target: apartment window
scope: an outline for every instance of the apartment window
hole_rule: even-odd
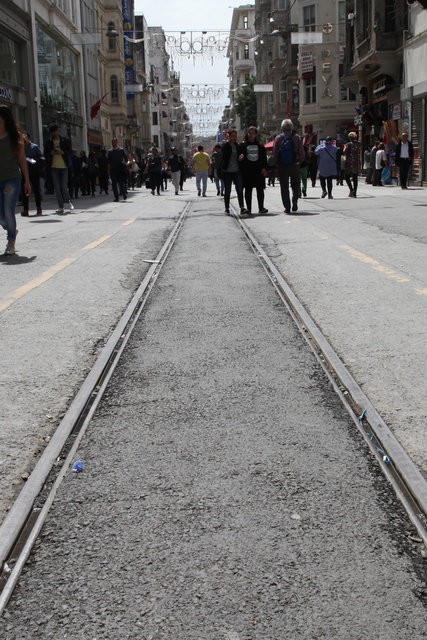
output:
[[[305,93],[305,104],[311,104],[316,103],[316,80],[315,78],[311,78],[304,81],[305,85],[304,87]]]
[[[396,29],[396,0],[385,0],[384,26],[384,32],[394,32]]]
[[[117,46],[117,36],[109,36],[108,39],[108,47],[109,51],[115,51]],[[115,30],[115,26],[114,22],[109,22],[107,31],[110,32],[114,32]]]
[[[155,147],[159,147],[159,137],[158,135],[154,135],[153,138],[153,144]]]
[[[316,27],[315,14],[315,4],[303,7],[303,23],[304,31],[309,32],[314,32]]]
[[[280,10],[285,10],[287,8],[286,5],[286,0],[277,0],[277,10],[282,11]]]
[[[249,44],[245,44],[244,47],[244,59],[247,60],[249,59]]]
[[[279,100],[280,104],[285,104],[287,99],[287,93],[286,88],[287,90],[286,78],[282,78],[280,79],[279,90]]]
[[[349,88],[342,85],[340,87],[340,101],[344,102],[351,101],[355,101],[356,99],[356,94]]]
[[[291,65],[295,67],[298,65],[298,57],[299,45],[292,44],[291,47]]]
[[[248,16],[244,16],[243,19],[243,27],[244,29],[248,29]]]
[[[339,42],[345,42],[346,38],[346,1],[338,1],[338,38]]]
[[[157,126],[158,124],[158,114],[155,110],[153,113],[152,111],[152,124],[153,126]]]
[[[118,78],[115,74],[110,77],[110,88],[111,100],[114,104],[115,103],[119,102],[119,89]]]

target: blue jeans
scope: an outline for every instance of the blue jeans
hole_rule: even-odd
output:
[[[244,208],[243,195],[243,184],[242,175],[240,171],[235,172],[231,172],[223,171],[224,191],[224,197],[225,209],[228,210],[229,208],[231,192],[232,184],[234,183],[240,208]]]
[[[196,171],[196,187],[198,191],[202,191],[203,194],[207,193],[206,192],[207,186],[208,172],[209,171],[206,170],[202,171]],[[202,190],[201,187],[201,183],[202,185]]]
[[[7,232],[7,240],[16,240],[16,224],[15,209],[21,189],[21,177],[0,181],[0,224]]]
[[[70,198],[68,188],[68,169],[51,168],[51,173],[53,185],[59,209],[63,209],[65,203],[70,203]]]

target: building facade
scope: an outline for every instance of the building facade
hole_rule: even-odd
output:
[[[37,94],[37,84],[33,59],[33,43],[34,39],[32,15],[27,11],[27,4],[26,0],[15,1],[5,0],[0,4],[0,102],[9,106],[12,110],[17,121],[23,129],[28,129],[36,142],[40,142],[39,133],[39,106]]]
[[[239,89],[247,85],[250,79],[256,75],[255,56],[255,51],[257,38],[255,32],[255,6],[248,4],[239,6],[233,10],[229,42],[227,53],[228,60],[229,94],[230,109],[229,116],[229,125],[237,129],[239,137],[242,137],[244,133],[241,120],[235,109],[235,104],[238,97]]]
[[[257,102],[258,124],[261,131],[267,139],[272,139],[280,128],[281,121],[286,117],[290,117],[297,127],[299,123],[299,111],[300,101],[297,66],[298,62],[298,46],[291,43],[291,33],[297,28],[296,9],[296,3],[291,0],[255,0],[255,29],[258,37],[256,51],[256,81],[261,91],[257,92]]]
[[[415,3],[409,8],[408,27],[404,43],[403,58],[403,85],[400,92],[402,117],[400,121],[402,128],[408,132],[415,149],[415,155],[413,177],[419,183],[424,185],[427,181],[427,47],[427,11],[419,3]]]

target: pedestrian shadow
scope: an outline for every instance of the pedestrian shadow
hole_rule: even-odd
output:
[[[10,266],[14,265],[25,264],[33,262],[38,256],[33,256],[29,257],[25,256],[20,256],[17,254],[12,255],[0,255],[0,263]]]
[[[310,211],[303,211],[299,210],[296,212],[287,213],[286,215],[292,215],[296,217],[307,216],[316,216],[320,215],[320,211],[308,212]]]
[[[51,219],[46,216],[44,217],[34,217],[34,219],[30,219],[29,222],[32,223],[40,224],[53,223],[58,223],[63,222],[59,219]]]

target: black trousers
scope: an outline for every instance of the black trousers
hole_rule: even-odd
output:
[[[399,173],[400,185],[402,188],[406,188],[407,186],[409,172],[411,165],[411,160],[406,158],[400,158],[399,161]]]
[[[347,185],[351,191],[355,194],[357,193],[358,181],[358,174],[352,173],[354,174],[345,173],[345,178]]]
[[[320,175],[319,177],[322,190],[325,192],[327,191],[328,195],[332,195],[333,182],[334,176],[329,176],[325,177]]]
[[[300,189],[300,177],[299,166],[295,163],[290,165],[279,165],[279,177],[282,203],[286,210],[290,209],[291,204],[290,201],[289,182],[290,182],[292,193],[292,199],[293,203],[296,203],[301,194]]]
[[[38,170],[32,170],[31,166],[29,166],[29,177],[33,194],[35,199],[36,207],[38,211],[41,211],[41,200],[42,202],[40,187],[40,175]],[[22,180],[22,200],[23,210],[28,213],[29,205],[29,196],[25,195],[24,189],[23,188],[24,184],[24,180]]]

